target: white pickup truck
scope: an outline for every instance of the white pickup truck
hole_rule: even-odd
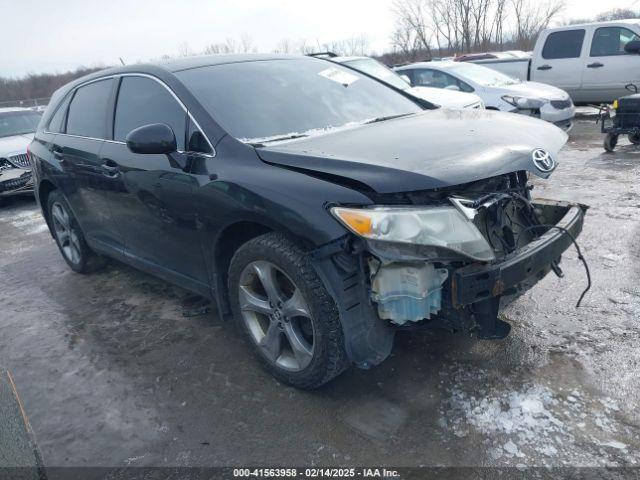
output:
[[[624,87],[630,83],[635,83],[640,89],[640,19],[633,19],[564,26],[545,30],[540,35],[531,56],[527,58],[488,58],[490,54],[478,59],[469,58],[464,60],[484,65],[516,78],[549,84],[560,88],[568,92],[576,104],[610,102],[619,97],[630,94]]]

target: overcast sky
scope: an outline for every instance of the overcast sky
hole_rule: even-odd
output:
[[[0,76],[19,76],[32,72],[61,72],[82,66],[98,66],[118,63],[120,56],[128,63],[153,59],[166,54],[175,55],[185,43],[191,51],[201,52],[207,44],[222,42],[229,37],[237,39],[243,34],[249,35],[258,51],[272,51],[283,38],[322,43],[366,34],[373,49],[381,53],[389,47],[389,38],[395,24],[391,8],[392,0],[108,0],[0,0],[3,45],[0,51]],[[563,17],[589,17],[608,9],[619,7],[640,7],[640,0],[568,0]]]

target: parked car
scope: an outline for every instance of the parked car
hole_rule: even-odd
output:
[[[575,103],[608,103],[626,94],[625,85],[632,83],[640,84],[640,19],[622,20],[571,25],[544,30],[538,37],[532,56],[519,59],[471,59],[476,63],[486,66],[522,80],[532,80],[555,86],[568,92]]]
[[[34,133],[41,118],[41,115],[29,109],[21,108],[0,108],[0,197],[22,194],[33,194],[33,182],[30,163],[27,154],[27,148],[33,137]]]
[[[461,108],[482,109],[484,106],[482,99],[473,93],[437,89],[423,86],[411,86],[408,80],[403,78],[391,69],[374,59],[369,57],[329,57],[330,60],[346,65],[376,78],[417,97],[428,101],[434,104],[448,108]]]
[[[407,75],[414,86],[427,86],[475,93],[483,99],[486,108],[527,115],[550,122],[565,130],[569,130],[572,125],[575,109],[570,97],[567,93],[553,86],[534,82],[524,82],[480,65],[464,62],[442,61],[416,63],[396,68],[399,73]]]
[[[233,314],[267,368],[280,380],[302,388],[318,387],[353,364],[366,369],[389,356],[397,328],[425,325],[473,332],[480,338],[503,338],[510,326],[497,318],[500,298],[526,289],[552,269],[558,272],[560,256],[582,229],[585,207],[574,203],[532,200],[528,184],[530,175],[546,178],[555,170],[558,152],[568,136],[548,123],[499,112],[435,108],[352,69],[314,58],[278,55],[225,55],[184,58],[159,65],[133,65],[105,70],[79,79],[56,92],[30,147],[37,183],[37,195],[44,217],[67,265],[82,274],[100,266],[102,254],[115,258],[215,301],[221,318]]]

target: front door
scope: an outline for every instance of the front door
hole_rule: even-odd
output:
[[[164,123],[172,128],[176,136],[179,154],[185,157],[189,155],[186,148],[187,113],[164,85],[151,78],[139,76],[126,76],[121,79],[117,97],[113,129],[113,141],[106,142],[101,153],[101,161],[112,166],[114,178],[118,185],[118,190],[113,196],[112,209],[115,220],[125,236],[125,254],[141,267],[172,280],[183,279],[187,288],[208,291],[208,273],[203,258],[193,193],[197,181],[188,171],[184,171],[171,156],[150,154],[133,154],[124,143],[128,133],[138,127],[153,123]]]
[[[628,42],[640,40],[639,36],[628,28],[619,26],[596,28],[591,41],[589,56],[586,58],[583,78],[583,88],[588,101],[593,103],[610,102],[617,98],[630,94],[624,87],[630,83],[635,83],[640,89],[640,55],[626,53],[624,47]]]

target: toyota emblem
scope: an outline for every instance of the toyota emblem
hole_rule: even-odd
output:
[[[545,172],[551,172],[557,166],[555,161],[548,152],[542,149],[535,149],[532,153],[532,159],[534,164],[540,171]]]

